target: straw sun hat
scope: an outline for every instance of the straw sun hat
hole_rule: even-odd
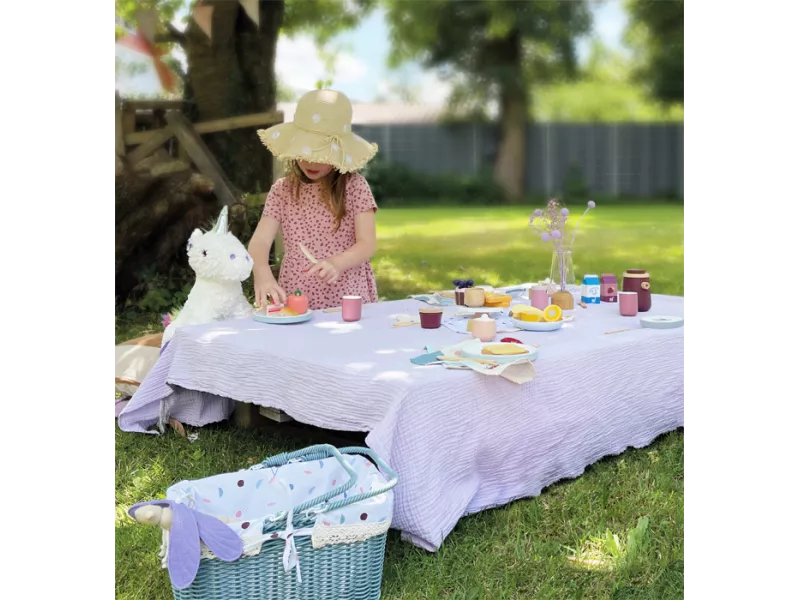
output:
[[[378,151],[378,144],[370,143],[351,131],[352,106],[348,98],[342,93],[332,90],[325,89],[309,92],[302,96],[297,105],[293,122],[285,122],[266,129],[257,130],[260,139],[271,152],[280,159],[287,160],[295,159],[332,165],[343,174],[361,169]]]

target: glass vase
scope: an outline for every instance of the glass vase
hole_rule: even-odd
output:
[[[560,291],[572,292],[577,288],[576,279],[571,250],[554,250],[552,257],[550,275],[550,280]]]

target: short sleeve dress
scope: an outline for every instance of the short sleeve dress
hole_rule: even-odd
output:
[[[299,200],[295,199],[293,187],[286,177],[276,181],[268,194],[262,215],[273,217],[280,223],[285,251],[280,270],[279,285],[289,294],[299,289],[309,297],[309,308],[313,310],[341,306],[342,297],[346,295],[359,295],[367,302],[378,302],[377,287],[369,260],[343,272],[337,282],[329,285],[321,281],[315,276],[308,276],[302,271],[311,264],[297,245],[302,242],[316,259],[321,260],[339,254],[355,244],[355,215],[367,211],[377,212],[377,206],[366,179],[358,173],[352,173],[348,178],[345,189],[345,214],[338,230],[334,232],[335,220],[322,198],[321,184],[300,184]]]

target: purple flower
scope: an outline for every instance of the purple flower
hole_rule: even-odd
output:
[[[552,231],[551,237],[556,240],[561,238],[561,234],[560,230],[556,229],[557,230]]]
[[[568,216],[569,212],[569,211],[567,208],[563,208],[560,210],[560,214],[565,217]]]
[[[588,203],[588,207],[590,208],[594,208],[596,205],[594,201],[590,200]]]
[[[533,212],[533,216],[536,217],[541,217],[543,213],[541,209],[537,209]]]
[[[541,238],[543,242],[547,242],[550,241],[550,234],[546,233],[548,232],[543,232],[545,233],[542,233]]]

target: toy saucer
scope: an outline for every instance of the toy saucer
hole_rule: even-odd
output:
[[[278,316],[274,313],[266,313],[264,309],[259,309],[253,313],[253,319],[259,322],[271,324],[294,324],[309,321],[313,315],[313,311],[308,311],[304,314],[293,316]]]
[[[683,326],[685,320],[681,317],[673,316],[644,316],[640,318],[640,324],[643,328],[666,329],[678,328]]]
[[[562,328],[565,322],[564,319],[552,322],[541,321],[539,322],[525,321],[514,318],[511,319],[517,328],[528,331],[545,332],[554,331]]]
[[[501,307],[480,307],[476,308],[470,307],[463,305],[458,305],[455,314],[458,316],[471,314],[496,313],[501,313],[505,310]]]
[[[500,363],[508,363],[520,360],[535,360],[538,354],[538,348],[524,344],[516,344],[501,342],[478,342],[464,347],[461,352],[462,358],[475,358],[494,361]],[[503,355],[495,354],[483,354],[482,349],[487,346],[504,346],[502,345],[515,346],[520,346],[528,352],[524,354]]]

